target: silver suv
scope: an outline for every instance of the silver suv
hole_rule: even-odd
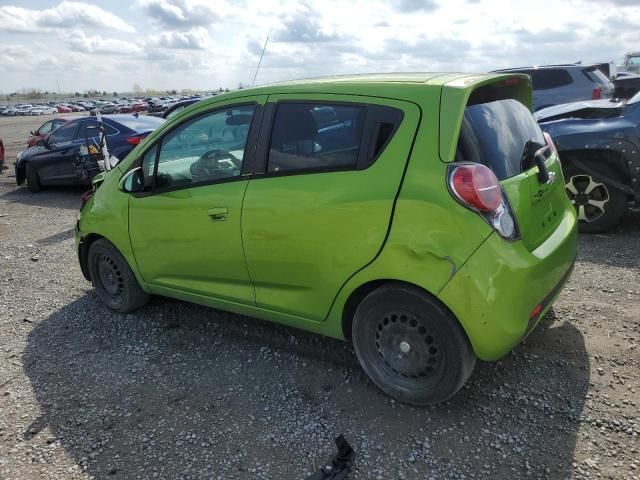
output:
[[[584,100],[604,99],[613,97],[614,86],[607,76],[599,70],[597,65],[566,64],[568,65],[555,65],[532,67],[524,67],[509,69],[498,70],[494,72],[505,73],[524,73],[530,75],[532,80],[534,110],[539,110],[550,106]]]

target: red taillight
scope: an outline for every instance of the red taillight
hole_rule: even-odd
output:
[[[88,190],[84,192],[83,192],[80,199],[81,199],[81,204],[80,208],[82,211],[82,209],[86,204],[93,194],[95,192],[92,190]]]
[[[531,313],[529,318],[532,319],[538,316],[542,310],[543,308],[542,304],[540,304],[536,306]]]
[[[135,136],[134,137],[130,137],[126,139],[127,142],[133,145],[137,145],[142,142],[143,138],[144,137]]]
[[[547,144],[550,148],[552,153],[557,153],[557,150],[551,136],[546,132],[543,133],[543,134]]]
[[[592,99],[594,100],[601,99],[601,96],[603,91],[603,87],[599,86],[599,87],[594,88],[592,94]]]
[[[479,164],[464,164],[455,168],[452,173],[450,179],[450,185],[453,192],[462,202],[475,209],[482,212],[494,212],[502,205],[502,192],[498,180],[493,172],[486,166]]]

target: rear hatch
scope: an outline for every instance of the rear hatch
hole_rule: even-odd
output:
[[[455,160],[480,163],[490,168],[498,178],[516,218],[521,240],[530,252],[550,237],[561,221],[567,202],[559,160],[551,141],[545,137],[528,108],[518,100],[500,95],[492,96],[471,94],[464,112],[459,135]],[[549,182],[542,180],[535,156],[536,151],[548,170]]]

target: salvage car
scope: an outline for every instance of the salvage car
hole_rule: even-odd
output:
[[[640,75],[628,72],[618,72],[613,81],[615,88],[614,97],[620,99],[627,99],[633,97],[640,89]]]
[[[525,67],[499,70],[495,72],[508,73],[524,73],[531,76],[533,85],[533,104],[535,111],[551,106],[575,101],[610,98],[614,95],[614,86],[607,76],[600,71],[597,65],[567,64],[565,65],[554,65],[531,67]]]
[[[462,388],[478,358],[496,361],[527,336],[552,305],[571,272],[576,253],[576,214],[564,191],[559,160],[550,137],[544,135],[531,115],[531,84],[525,75],[404,74],[341,77],[279,84],[234,92],[194,103],[150,135],[113,170],[97,175],[80,211],[76,227],[76,245],[82,271],[109,309],[129,313],[147,302],[150,294],[163,295],[261,318],[351,341],[362,367],[377,386],[395,398],[417,406],[442,402]]]
[[[35,146],[20,152],[17,156],[15,167],[16,182],[19,186],[25,182],[30,192],[39,192],[43,186],[61,185],[68,186],[89,184],[90,180],[78,167],[81,148],[98,136],[97,119],[89,117],[80,117],[64,124],[41,140],[37,141]],[[122,159],[147,135],[165,121],[152,117],[138,117],[130,115],[113,115],[102,117],[107,145],[111,155]]]
[[[2,138],[0,138],[0,172],[1,174],[5,167],[4,162],[5,164],[5,150]]]
[[[628,207],[640,207],[640,92],[627,101],[608,100],[576,102],[540,110],[535,116],[543,130],[551,135],[561,156],[567,193],[577,211],[580,231],[590,233],[606,232],[616,226]]]
[[[28,148],[35,146],[38,141],[42,139],[47,135],[74,117],[68,117],[66,118],[55,118],[44,123],[36,130],[30,132],[30,136],[27,140],[27,144]]]
[[[37,106],[30,110],[29,115],[33,116],[42,115],[50,115],[58,113],[57,109],[53,107],[45,106]]]

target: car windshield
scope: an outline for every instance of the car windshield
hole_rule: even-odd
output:
[[[640,65],[640,56],[636,56],[632,57],[629,57],[627,61],[628,61],[629,64],[638,65]]]

